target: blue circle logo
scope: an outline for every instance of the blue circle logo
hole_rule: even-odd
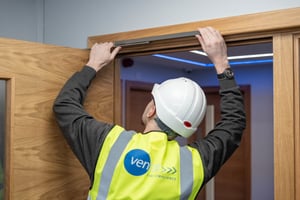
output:
[[[140,176],[146,173],[150,168],[150,157],[148,153],[143,150],[139,149],[135,149],[130,151],[126,154],[124,161],[124,164],[126,171],[132,175],[136,176]]]

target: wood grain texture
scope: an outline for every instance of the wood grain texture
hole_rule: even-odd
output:
[[[15,87],[15,80],[12,75],[7,74],[3,75],[3,77],[1,77],[2,80],[6,80],[6,111],[5,109],[6,115],[5,130],[5,160],[5,177],[4,198],[7,199],[11,199],[11,193],[13,186],[12,187],[12,182],[9,176],[13,173],[11,165],[11,161],[13,158],[11,148],[11,142],[13,139],[12,133],[13,131],[14,117],[13,119],[14,107],[11,105],[14,105]]]
[[[41,199],[86,199],[89,186],[89,180],[87,175],[83,168],[71,151],[64,139],[54,119],[52,108],[53,102],[64,83],[73,73],[81,69],[83,65],[87,62],[89,52],[86,50],[75,49],[8,39],[0,38],[0,73],[0,77],[5,77],[5,74],[10,74],[7,80],[14,79],[15,84],[10,88],[15,91],[11,98],[14,100],[9,102],[13,108],[10,113],[12,117],[10,131],[11,136],[9,154],[10,156],[8,164],[11,170],[9,176],[10,187],[9,191],[10,199],[20,199],[24,200]],[[87,96],[85,105],[87,110],[98,119],[109,122],[113,122],[114,115],[113,111],[114,85],[113,75],[114,71],[112,67],[107,67],[98,75],[90,89]]]
[[[294,118],[294,71],[293,60],[294,56],[293,49],[293,34],[279,34],[274,36],[273,42],[274,50],[274,65],[273,69],[274,77],[274,144],[274,179],[275,183],[274,191],[276,200],[280,200],[284,199],[295,200],[295,154],[294,127],[295,123]]]
[[[294,69],[295,71],[294,75],[295,95],[295,186],[296,190],[295,199],[300,199],[300,34],[296,34],[294,37],[294,55],[296,55],[294,58]]]

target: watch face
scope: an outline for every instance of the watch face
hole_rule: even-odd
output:
[[[230,69],[226,69],[224,72],[225,76],[229,79],[233,78],[234,74],[232,70]]]
[[[234,74],[231,68],[226,68],[228,69],[225,69],[223,73],[217,75],[218,79],[220,80],[229,79],[233,79],[234,75]]]

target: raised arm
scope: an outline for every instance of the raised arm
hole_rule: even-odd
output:
[[[239,88],[236,83],[232,73],[228,76],[222,76],[230,67],[227,56],[227,48],[224,40],[221,34],[216,30],[211,27],[199,28],[199,35],[196,35],[202,47],[214,65],[216,71],[220,78],[219,77],[221,102],[221,120],[217,123],[215,127],[204,139],[200,139],[190,145],[197,148],[200,154],[204,164],[205,177],[204,184],[217,173],[220,168],[239,146],[246,124],[246,120],[244,108],[243,98]]]
[[[110,42],[106,43],[96,44],[91,49],[89,60],[85,66],[83,67],[81,71],[75,73],[65,84],[61,90],[54,103],[53,108],[56,120],[64,136],[71,148],[86,170],[92,179],[95,165],[103,142],[107,134],[113,125],[98,121],[86,112],[83,105],[87,91],[97,72],[113,60],[120,49],[120,47],[112,49],[114,45]],[[101,98],[96,100],[101,101]]]

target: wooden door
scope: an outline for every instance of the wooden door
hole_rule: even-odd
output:
[[[247,125],[241,144],[237,151],[233,155],[225,164],[214,178],[215,200],[251,200],[251,173],[250,164],[251,166],[250,157],[250,148],[251,144],[250,137],[250,126]],[[139,123],[142,114],[146,105],[151,99],[151,92],[153,84],[133,81],[126,81],[126,106],[125,110],[126,116],[125,120],[127,129],[143,131],[143,125]],[[220,104],[219,87],[204,87],[203,89],[206,95],[208,105],[214,105],[214,121],[216,122],[220,120]],[[247,117],[248,121],[250,118],[250,87],[243,86],[241,89],[244,95]],[[187,140],[191,142],[195,140],[199,137],[203,137],[205,134],[205,119],[201,124],[199,130]],[[197,199],[205,200],[205,187],[199,194]],[[250,124],[249,120],[246,124]]]
[[[73,73],[81,69],[83,65],[87,62],[89,51],[43,44],[0,38],[0,79],[5,80],[7,84],[7,100],[6,133],[5,196],[7,200],[16,199],[28,200],[39,199],[60,199],[64,200],[75,199],[86,199],[90,183],[87,174],[79,162],[75,157],[64,139],[54,119],[52,108],[53,102],[64,83]],[[90,89],[86,99],[85,106],[88,112],[95,116],[95,118],[109,122],[113,122],[114,117],[114,69],[111,67],[106,67],[97,77]]]

